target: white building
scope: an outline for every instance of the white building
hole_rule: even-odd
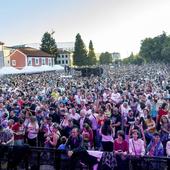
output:
[[[59,49],[58,52],[57,60],[57,64],[64,66],[71,66],[72,64],[72,54],[74,54],[70,52],[65,50]]]
[[[113,62],[117,60],[121,59],[120,53],[116,52],[113,52],[112,55],[112,60]]]
[[[57,42],[57,48],[60,49],[65,50],[71,52],[75,51],[74,50],[74,47],[75,43],[73,42]]]

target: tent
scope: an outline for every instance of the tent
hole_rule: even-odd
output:
[[[11,74],[28,74],[37,73],[49,71],[64,71],[64,67],[59,65],[50,66],[46,65],[41,65],[43,66],[36,66],[38,67],[31,66],[27,66],[20,70],[17,69],[13,67],[4,67],[0,69],[0,75]]]
[[[19,74],[20,72],[21,71],[13,67],[2,67],[0,70],[0,75],[4,75],[13,74]]]
[[[39,70],[38,67],[31,66],[28,66],[24,67],[21,71],[20,69],[20,73],[36,73],[41,71]]]
[[[53,70],[59,71],[63,71],[64,69],[64,67],[60,65],[56,65],[52,66]]]

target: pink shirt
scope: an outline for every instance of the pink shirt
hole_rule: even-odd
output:
[[[132,155],[136,155],[143,156],[145,153],[144,141],[141,139],[137,139],[136,141],[133,139],[129,139],[129,154]]]

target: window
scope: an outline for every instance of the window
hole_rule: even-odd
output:
[[[28,61],[27,64],[28,66],[32,66],[32,58],[30,57],[28,57]]]
[[[67,54],[66,56],[65,54],[65,58],[68,58]]]
[[[64,60],[62,60],[62,64],[64,64]]]
[[[64,55],[62,55],[62,58],[64,58]]]
[[[52,59],[50,58],[48,58],[48,65],[51,66],[52,64]]]
[[[42,58],[42,65],[46,65],[46,58]]]
[[[58,64],[61,64],[61,61],[59,59]]]
[[[58,58],[60,58],[60,55],[58,55]]]
[[[66,60],[65,63],[68,64],[68,60]]]
[[[12,60],[12,66],[16,66],[16,60]]]
[[[35,59],[35,65],[39,65],[39,58],[37,56]]]

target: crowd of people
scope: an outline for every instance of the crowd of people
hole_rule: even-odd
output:
[[[105,67],[102,76],[98,77],[94,76],[88,77],[77,76],[69,77],[60,76],[60,74],[55,72],[50,72],[35,74],[5,76],[1,77],[0,82],[0,144],[5,145],[18,145],[29,144],[30,146],[50,148],[56,148],[67,151],[67,156],[72,158],[76,151],[83,147],[87,150],[99,150],[109,152],[113,152],[122,159],[126,159],[126,155],[141,156],[170,156],[170,66],[163,64],[146,64],[148,65],[136,66],[132,65],[124,66],[116,66],[111,69]]]

